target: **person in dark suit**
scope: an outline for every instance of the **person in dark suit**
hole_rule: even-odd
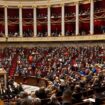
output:
[[[68,89],[64,91],[62,97],[62,105],[72,105],[72,92]]]

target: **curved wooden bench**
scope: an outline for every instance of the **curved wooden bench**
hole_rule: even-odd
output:
[[[18,83],[22,83],[28,85],[34,86],[43,87],[41,86],[47,87],[49,84],[48,80],[43,78],[29,77],[25,78],[22,76],[15,76],[15,81]]]

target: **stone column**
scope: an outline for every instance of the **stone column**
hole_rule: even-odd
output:
[[[76,28],[75,26],[76,33],[74,34],[79,35],[79,2],[76,2]]]
[[[62,36],[66,35],[65,34],[65,7],[63,3],[62,8],[62,24],[61,24]]]
[[[49,5],[47,11],[48,11],[47,15],[48,13],[48,27],[47,32],[48,30],[48,36],[51,36],[51,9]]]
[[[91,0],[90,7],[90,34],[94,34],[94,2],[95,1]]]
[[[33,30],[34,34],[34,38],[35,37],[37,36],[37,13],[36,9],[38,8],[34,7],[33,10],[33,24],[34,32]]]
[[[4,9],[5,19],[5,36],[8,37],[8,18],[7,9],[7,5]]]
[[[19,31],[20,37],[23,37],[23,31],[22,18],[22,7],[19,7]]]

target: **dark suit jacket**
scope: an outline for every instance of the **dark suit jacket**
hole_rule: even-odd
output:
[[[73,105],[70,103],[62,103],[62,105]]]

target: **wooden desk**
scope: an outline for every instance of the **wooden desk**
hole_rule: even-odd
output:
[[[4,105],[4,103],[0,98],[0,105]]]

